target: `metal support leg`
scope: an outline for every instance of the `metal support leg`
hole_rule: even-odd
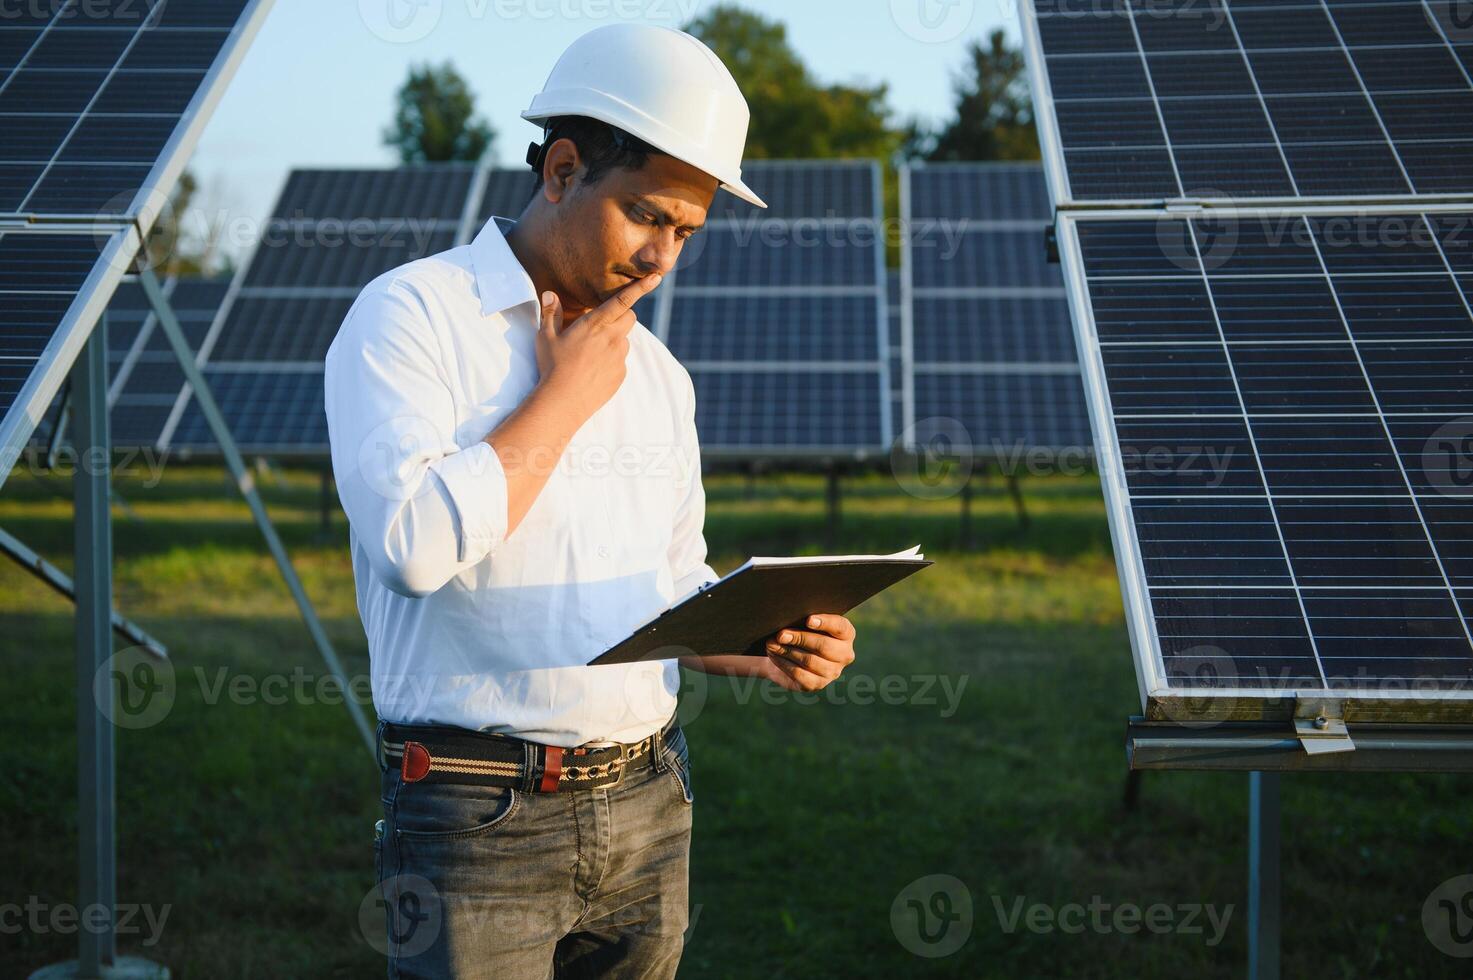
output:
[[[77,598],[75,584],[72,579],[8,532],[0,528],[0,551],[5,553],[51,588],[75,602]],[[117,612],[112,611],[112,629],[129,644],[143,648],[161,660],[167,660],[167,651],[163,644]]]
[[[71,371],[74,408],[73,435],[79,457],[74,476],[74,546],[76,602],[75,622],[77,687],[79,839],[80,857],[79,909],[106,908],[108,925],[104,930],[79,929],[79,976],[96,976],[115,959],[115,846],[114,728],[95,700],[94,679],[112,655],[112,553],[110,519],[110,435],[108,426],[106,317],[102,317]]]
[[[1249,928],[1248,980],[1278,980],[1280,973],[1280,901],[1281,889],[1280,846],[1281,822],[1279,773],[1254,771],[1249,773],[1249,881],[1248,906]]]
[[[1030,525],[1030,521],[1016,475],[1009,472],[1006,476],[1007,487],[1014,503],[1019,522],[1022,529],[1027,530]]]
[[[332,532],[332,508],[333,504],[332,473],[330,464],[324,464],[320,473],[320,524],[319,529],[320,537],[326,540],[331,538]]]
[[[973,495],[971,478],[969,473],[963,480],[960,493],[960,545],[965,550],[971,550],[974,546],[974,538],[972,516],[972,499]]]
[[[218,444],[239,491],[245,499],[326,665],[342,686],[345,704],[364,741],[366,748],[378,764],[373,732],[361,707],[354,698],[349,680],[328,638],[256,491],[251,473],[247,468],[209,388],[200,371],[172,309],[152,271],[144,268],[139,273],[139,280],[186,378]]]
[[[827,474],[826,494],[827,512],[827,532],[828,548],[831,552],[837,550],[841,518],[840,476],[837,467],[829,467]]]

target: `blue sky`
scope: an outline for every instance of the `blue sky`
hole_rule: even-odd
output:
[[[210,122],[189,166],[201,182],[200,202],[225,251],[238,255],[249,248],[250,227],[268,213],[287,172],[297,166],[390,166],[396,161],[379,136],[391,116],[395,92],[413,64],[451,60],[477,96],[477,110],[498,132],[492,154],[501,164],[520,164],[526,145],[539,131],[519,116],[565,46],[579,34],[620,19],[678,26],[713,5],[715,0],[278,0]],[[1017,38],[1014,0],[745,0],[742,6],[786,23],[790,42],[817,77],[825,82],[888,82],[892,106],[900,113],[940,120],[950,112],[953,76],[962,66],[966,41],[1000,26]]]

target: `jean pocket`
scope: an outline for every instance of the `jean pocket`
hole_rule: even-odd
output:
[[[677,727],[671,734],[665,745],[665,757],[668,768],[668,774],[679,784],[684,802],[688,805],[693,804],[693,787],[688,749],[682,730]]]
[[[522,804],[522,794],[512,787],[446,783],[407,783],[400,788],[393,807],[393,829],[398,838],[423,842],[484,837],[500,830],[512,820]]]

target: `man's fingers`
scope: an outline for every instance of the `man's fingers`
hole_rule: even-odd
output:
[[[663,277],[658,273],[653,273],[635,280],[623,287],[601,305],[598,312],[613,316],[632,309],[635,304],[657,286]]]
[[[794,663],[786,657],[780,655],[768,657],[790,681],[789,689],[803,691],[819,690],[826,686],[830,679],[814,673]]]
[[[856,630],[852,623],[844,615],[819,613],[810,615],[806,621],[806,625],[811,629],[819,630],[841,640],[853,640],[856,636]]]
[[[798,649],[809,651],[826,660],[842,664],[848,663],[852,658],[848,644],[825,634],[799,630],[783,630],[776,635],[775,642]]]
[[[555,336],[561,334],[562,324],[562,312],[559,298],[555,292],[547,291],[542,294],[541,303],[542,328]]]

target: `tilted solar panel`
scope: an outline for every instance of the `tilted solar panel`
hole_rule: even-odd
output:
[[[108,396],[112,444],[118,448],[156,447],[165,421],[185,380],[181,368],[137,280],[127,279],[118,286],[106,308],[109,355],[109,381]],[[229,285],[225,280],[170,279],[162,284],[192,350],[198,350]],[[61,417],[63,397],[59,394],[33,433],[32,444],[39,451],[50,445],[55,421]]]
[[[415,259],[450,249],[464,239],[470,196],[481,173],[469,164],[424,165],[392,169],[297,170],[290,174],[252,255],[237,275],[201,348],[200,362],[215,390],[217,403],[243,452],[325,455],[328,451],[322,396],[323,359],[335,333],[361,288],[381,273]],[[189,390],[178,387],[160,439],[170,449],[193,453],[218,452],[218,446]],[[269,396],[278,404],[260,403]]]
[[[852,456],[887,451],[891,437],[889,312],[880,221],[879,168],[871,161],[756,161],[743,173],[773,206],[770,213],[718,198],[703,230],[686,244],[676,271],[657,293],[653,329],[690,371],[696,390],[698,428],[704,453],[713,457]],[[804,392],[791,392],[772,405],[764,403],[791,378],[803,378]]]
[[[906,427],[908,448],[916,449],[933,431],[964,435],[972,455],[1008,459],[1030,449],[1085,450],[1091,442],[1064,284],[1058,266],[1047,261],[1045,238],[1050,212],[1042,167],[1036,164],[982,164],[921,165],[902,170],[902,215],[906,238],[902,254],[905,328],[903,334],[912,390]]]
[[[271,6],[270,0],[177,0],[173,2],[85,3],[80,0],[49,0],[9,6],[0,17],[0,222],[0,249],[12,278],[0,294],[0,343],[6,350],[0,376],[0,480],[40,422],[116,286],[133,261],[143,234],[151,229],[223,89]]]
[[[16,4],[0,21],[0,130],[8,135],[0,151],[0,214],[91,217],[142,215],[147,228],[183,163],[179,148],[191,144],[223,87],[217,83],[232,70],[268,4],[239,0],[189,0],[182,2],[89,3],[73,0],[65,3]]]
[[[1338,199],[1465,193],[1473,182],[1473,23],[1448,0],[1393,2],[1342,0],[1032,0],[1022,19],[1046,157],[1061,163],[1049,173],[1056,202],[1153,201],[1181,198]]]
[[[1172,718],[1244,710],[1241,702],[1322,694],[1377,704],[1375,717],[1427,720],[1436,702],[1467,714],[1473,670],[1473,482],[1466,449],[1473,430],[1473,213],[1429,209],[1309,213],[1230,211],[1204,216],[1133,212],[1065,214],[1059,224],[1064,261],[1081,272],[1079,330],[1090,355],[1085,364],[1128,612],[1137,646],[1143,698]]]

